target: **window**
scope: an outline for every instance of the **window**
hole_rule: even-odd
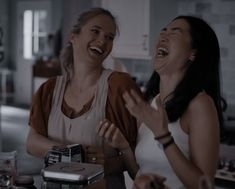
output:
[[[47,29],[46,20],[48,16],[46,10],[25,10],[23,16],[23,55],[25,59],[33,59],[37,56],[38,56],[42,55],[45,50],[47,43],[47,35],[48,37]]]

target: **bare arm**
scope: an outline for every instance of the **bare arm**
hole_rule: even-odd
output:
[[[52,141],[47,138],[47,128],[51,106],[53,95],[53,93],[56,81],[56,78],[51,78],[40,86],[37,92],[34,94],[31,106],[29,121],[29,132],[27,138],[26,144],[27,152],[34,156],[41,158],[45,158],[44,157],[47,152],[52,146],[57,145],[59,144],[53,141]]]
[[[119,129],[114,124],[107,120],[102,121],[100,124],[97,128],[97,132],[99,136],[103,137],[108,144],[113,147],[118,149],[120,151],[120,155],[119,158],[123,161],[128,172],[131,178],[134,179],[137,172],[139,168],[136,162],[136,160],[133,152],[128,142],[125,138],[124,136]]]
[[[186,120],[189,130],[189,137],[190,161],[186,160],[179,148],[175,144],[166,149],[165,153],[172,167],[177,175],[187,188],[198,188],[199,180],[202,175],[206,175],[213,181],[216,170],[218,160],[219,148],[219,122],[217,116],[216,110],[214,104],[212,100],[209,96],[204,93],[201,93],[191,102],[185,116]]]
[[[30,154],[39,158],[44,158],[48,150],[52,149],[53,146],[59,146],[63,145],[59,143],[54,141],[50,140],[44,136],[40,134],[34,129],[30,127],[30,128],[27,139],[26,144],[27,152]]]
[[[192,188],[198,189],[199,180],[202,175],[206,175],[210,178],[213,179],[217,165],[219,144],[219,124],[215,107],[213,102],[211,98],[204,93],[197,96],[190,104],[185,116],[187,121],[187,126],[189,130],[189,140],[190,160],[187,159],[182,152],[175,143],[171,144],[165,151],[166,156],[173,169],[175,173],[187,188],[194,189]],[[168,132],[168,124],[167,117],[166,113],[159,100],[157,102],[158,109],[156,110],[151,107],[146,103],[144,102],[132,91],[131,95],[127,93],[123,96],[127,103],[127,107],[132,114],[133,115],[141,120],[151,129],[155,136],[159,136],[164,134]],[[167,142],[165,141],[159,141],[162,142]]]

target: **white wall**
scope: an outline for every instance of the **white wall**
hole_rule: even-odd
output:
[[[22,66],[18,65],[17,55],[18,47],[17,40],[18,42],[18,36],[17,19],[18,21],[17,12],[17,6],[18,2],[33,2],[37,1],[38,2],[43,2],[40,0],[11,0],[10,3],[9,8],[8,17],[10,21],[9,23],[11,23],[9,31],[10,31],[9,39],[10,43],[10,57],[8,63],[12,65],[11,67],[16,70],[14,75],[15,79],[15,96],[14,100],[16,104],[23,104],[30,105],[31,101],[32,87],[32,70],[31,66],[33,65],[34,61],[31,61],[31,65],[27,66],[23,65]],[[50,12],[51,14],[51,20],[48,33],[53,33],[57,31],[60,27],[61,26],[62,8],[62,1],[64,0],[47,0],[50,2],[51,6]],[[21,68],[25,69],[23,71],[19,71],[19,69],[23,69]]]
[[[8,5],[9,4],[7,0],[0,0],[0,26],[3,30],[3,39],[2,43],[4,50],[4,57],[5,57],[3,61],[1,62],[0,63],[0,67],[5,67],[7,66],[9,50],[9,45],[8,41],[9,33],[9,29],[8,25],[9,21],[8,12],[9,12]]]

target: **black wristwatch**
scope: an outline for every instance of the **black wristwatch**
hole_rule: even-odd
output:
[[[164,143],[160,143],[158,140],[158,145],[160,149],[165,150],[166,150],[167,147],[174,143],[174,138],[172,137],[169,139],[170,140]]]

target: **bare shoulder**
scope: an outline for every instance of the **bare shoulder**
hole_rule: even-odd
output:
[[[188,129],[192,131],[193,129],[195,132],[195,128],[197,130],[205,131],[206,128],[210,130],[211,129],[215,127],[215,125],[218,125],[218,119],[216,107],[212,98],[205,92],[200,92],[190,103],[187,109],[184,117],[186,120],[188,124]]]
[[[195,95],[195,99],[194,97],[190,103],[189,102],[188,110],[190,113],[205,112],[210,111],[214,109],[215,109],[215,105],[213,100],[211,96],[210,96],[205,92],[200,92],[196,97]]]

